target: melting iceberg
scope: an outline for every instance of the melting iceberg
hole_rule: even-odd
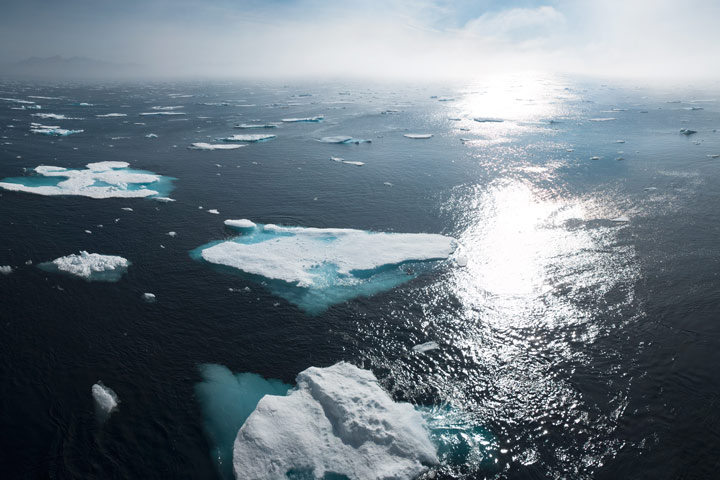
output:
[[[30,123],[30,132],[35,133],[53,136],[66,136],[78,133],[85,132],[81,129],[75,130],[64,129],[59,126],[50,126],[44,125],[37,123]]]
[[[166,196],[172,188],[172,177],[165,177],[146,171],[129,169],[129,163],[108,161],[86,164],[87,169],[77,170],[54,166],[39,166],[34,169],[35,175],[21,177],[7,178],[0,182],[0,187],[7,190],[27,192],[42,195],[76,195],[99,199],[115,197],[155,197],[160,198]]]
[[[239,224],[240,236],[230,240],[209,243],[191,251],[191,257],[206,262],[265,281],[272,292],[310,313],[320,313],[330,306],[360,296],[369,296],[395,287],[411,279],[432,266],[429,262],[448,258],[456,248],[456,241],[450,237],[434,234],[377,233],[351,229],[331,229],[277,226],[272,224],[250,226],[250,220],[225,222],[232,228]]]
[[[322,143],[337,144],[354,144],[371,143],[371,140],[360,139],[356,139],[352,137],[346,136],[330,136],[326,137],[323,137],[317,141]]]
[[[191,144],[187,149],[200,150],[229,150],[238,149],[243,147],[246,145],[239,145],[217,144],[213,144],[200,142],[196,142]]]
[[[415,134],[411,133],[409,134],[404,134],[404,137],[412,139],[428,139],[432,137],[434,135],[430,134]]]
[[[120,256],[96,254],[82,251],[78,254],[73,254],[55,259],[54,261],[39,264],[39,267],[47,271],[66,273],[72,275],[77,276],[89,281],[99,281],[114,282],[119,280],[131,264],[128,260]]]
[[[276,138],[276,135],[266,134],[237,134],[221,139],[226,142],[261,142]]]
[[[290,118],[282,119],[282,122],[291,123],[315,123],[320,122],[324,120],[324,116],[322,115],[318,115],[318,116],[302,118]]]

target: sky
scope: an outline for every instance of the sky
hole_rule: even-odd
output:
[[[123,0],[0,0],[0,63],[14,62],[32,56],[84,56],[104,61],[141,64],[146,73],[167,76],[328,77],[379,77],[421,79],[466,78],[494,72],[536,71],[563,72],[606,77],[711,79],[720,74],[720,1],[716,0],[430,0]]]

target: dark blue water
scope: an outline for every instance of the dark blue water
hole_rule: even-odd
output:
[[[200,365],[215,364],[292,384],[299,371],[344,360],[372,370],[394,398],[426,407],[450,404],[466,421],[489,432],[497,443],[464,464],[447,462],[438,469],[438,478],[711,478],[720,457],[720,420],[718,413],[720,344],[719,307],[720,160],[707,156],[720,154],[720,91],[695,87],[606,86],[580,80],[540,77],[487,80],[471,85],[377,85],[342,83],[267,84],[213,83],[102,85],[0,84],[0,97],[35,100],[43,110],[11,110],[20,105],[0,100],[0,178],[26,176],[25,170],[42,164],[76,168],[98,161],[126,161],[133,168],[175,178],[171,204],[147,199],[96,199],[0,191],[0,264],[14,267],[13,273],[0,276],[0,460],[3,478],[218,478],[195,387],[201,380]],[[235,235],[222,225],[225,218],[247,218],[259,223],[450,235],[459,240],[469,265],[434,268],[389,291],[336,304],[320,314],[310,315],[252,279],[210,268],[188,255],[197,246]],[[36,265],[80,250],[124,256],[133,264],[118,283],[89,282],[44,271]],[[188,144],[251,131],[233,130],[233,124],[324,115],[324,122],[283,124],[272,132],[278,138],[230,151],[188,151]],[[97,421],[89,388],[100,379],[118,393],[120,406],[105,423]],[[63,138],[29,133],[30,121],[85,131]],[[373,141],[358,145],[328,145],[315,140],[339,134]],[[181,106],[185,116],[138,116],[156,106]],[[441,348],[423,354],[412,353],[412,345],[435,340]],[[43,120],[29,115],[38,112],[63,114],[85,120]],[[408,140],[405,133],[432,133],[430,140]],[[330,161],[331,155],[366,164],[361,167]],[[475,123],[474,117],[502,117],[502,123]],[[156,303],[142,301],[144,292],[155,293]],[[128,117],[95,118],[116,111]],[[681,127],[698,131],[691,136],[679,134]]]

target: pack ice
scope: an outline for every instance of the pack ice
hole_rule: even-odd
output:
[[[39,267],[48,271],[55,271],[77,276],[89,281],[118,281],[127,270],[131,263],[127,259],[120,256],[91,253],[81,250],[79,254],[73,254],[58,258],[50,262],[40,264]]]
[[[424,262],[447,259],[455,249],[456,243],[453,238],[436,234],[380,233],[352,229],[312,228],[254,224],[248,220],[229,220],[224,223],[242,234],[234,239],[207,244],[191,252],[192,257],[213,264],[238,270],[264,279],[271,291],[310,313],[320,313],[331,305],[360,296],[370,296],[408,281],[422,270]],[[404,267],[414,261],[412,269]]]
[[[129,163],[108,161],[87,164],[86,169],[78,170],[54,166],[39,166],[32,169],[36,175],[21,177],[7,178],[0,182],[0,188],[42,195],[76,195],[99,199],[104,198],[120,197],[133,198],[142,197],[165,196],[171,189],[171,177],[165,177],[146,171],[129,169]]]
[[[285,478],[288,473],[323,479],[326,474],[343,475],[350,479],[413,479],[439,460],[422,415],[410,404],[395,402],[378,384],[372,372],[342,362],[327,368],[311,367],[297,375],[297,387],[284,396],[265,395],[239,430],[233,449],[233,467],[236,478],[270,479]]]

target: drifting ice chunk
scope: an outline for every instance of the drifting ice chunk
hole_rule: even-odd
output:
[[[422,353],[440,348],[437,342],[431,341],[427,342],[413,346],[412,350]]]
[[[127,114],[121,113],[107,113],[109,114],[104,114],[94,115],[98,118],[108,118],[123,117],[127,117]]]
[[[226,142],[261,142],[276,138],[276,135],[266,134],[237,134],[221,139]]]
[[[680,130],[680,133],[688,136],[696,133],[698,132],[693,130],[684,128]]]
[[[4,275],[8,275],[12,273],[13,269],[11,266],[7,265],[2,265],[4,266],[0,266],[0,274]]]
[[[434,135],[430,134],[404,134],[404,137],[412,139],[428,139],[432,137]]]
[[[184,106],[154,106],[150,108],[154,110],[166,111],[170,111],[184,108]]]
[[[246,145],[238,145],[216,144],[205,143],[201,142],[193,143],[187,149],[200,150],[229,150],[238,149],[243,147]]]
[[[331,157],[331,160],[337,162],[352,165],[359,166],[363,166],[365,162],[353,161],[347,161],[339,157]]]
[[[502,119],[496,118],[480,117],[476,117],[478,118],[474,118],[474,121],[481,123],[501,123],[505,121]]]
[[[167,193],[171,188],[170,182],[171,178],[144,171],[128,169],[129,164],[125,162],[109,162],[89,163],[86,170],[74,170],[53,166],[38,166],[33,170],[38,176],[7,178],[0,182],[0,187],[7,190],[27,192],[42,195],[78,195],[93,198],[130,197],[152,197]],[[45,177],[57,177],[55,183],[49,185],[50,180]],[[148,184],[156,184],[155,190],[147,189]]]
[[[628,222],[630,221],[629,217],[625,215],[621,215],[621,216],[611,219],[610,221],[618,223],[623,223]]]
[[[73,254],[55,259],[51,262],[40,264],[39,267],[47,271],[57,271],[77,276],[89,281],[101,281],[114,282],[119,280],[131,264],[128,260],[120,256],[96,254],[82,251],[78,254]]]
[[[114,391],[99,381],[99,382],[93,385],[91,390],[96,406],[99,410],[101,412],[108,415],[117,408],[119,401],[118,397]]]
[[[35,114],[31,114],[31,116],[40,118],[44,119],[63,120],[83,120],[80,118],[71,117],[67,117],[63,114],[45,113],[44,113],[33,113]]]
[[[141,113],[138,115],[143,116],[155,116],[160,115],[167,116],[186,115],[186,113],[185,112],[163,111],[158,111],[154,112],[147,112]]]
[[[322,143],[337,144],[352,144],[371,143],[371,140],[357,139],[347,136],[330,136],[328,137],[324,137],[318,140],[318,141]]]
[[[145,292],[147,293],[143,293],[142,298],[148,303],[152,303],[156,301],[156,297],[155,294]]]
[[[590,118],[589,121],[594,122],[605,122],[617,120],[613,117],[603,117],[601,118]]]
[[[302,118],[290,118],[282,119],[282,122],[291,123],[299,123],[303,122],[305,123],[312,122],[317,123],[315,122],[320,122],[324,120],[324,116],[320,115],[318,116]]]
[[[233,461],[236,478],[270,479],[285,478],[289,473],[302,474],[311,478],[322,478],[328,473],[353,479],[413,479],[438,461],[436,449],[431,441],[424,418],[411,404],[394,402],[378,384],[372,372],[358,368],[346,363],[340,363],[327,368],[310,367],[297,376],[297,387],[285,396],[265,395],[237,433],[233,451]]]
[[[209,208],[208,213],[215,214],[219,214],[219,211],[216,209],[210,209]]]
[[[36,123],[31,123],[30,130],[33,133],[35,133],[53,136],[66,136],[78,133],[85,132],[81,129],[77,130],[73,130],[63,129],[59,126],[48,126]]]
[[[277,128],[277,125],[273,124],[239,124],[234,126],[234,128],[243,129],[258,129]]]
[[[19,99],[7,98],[0,98],[0,100],[14,103],[27,104],[35,104],[35,102],[33,101],[23,100]]]
[[[446,259],[454,251],[456,243],[452,238],[434,234],[377,233],[348,229],[326,229],[269,225],[259,225],[253,230],[231,240],[211,243],[194,250],[190,255],[195,259],[240,270],[247,274],[265,277],[271,291],[311,313],[319,313],[333,304],[343,302],[358,296],[368,296],[392,288],[413,278],[423,267],[423,262]],[[409,262],[417,262],[411,271],[405,271],[401,266]]]
[[[153,133],[150,133],[144,136],[147,138],[158,138],[158,135]]]
[[[255,223],[247,219],[243,219],[235,220],[229,219],[224,221],[224,225],[240,229],[253,229],[257,226]]]

